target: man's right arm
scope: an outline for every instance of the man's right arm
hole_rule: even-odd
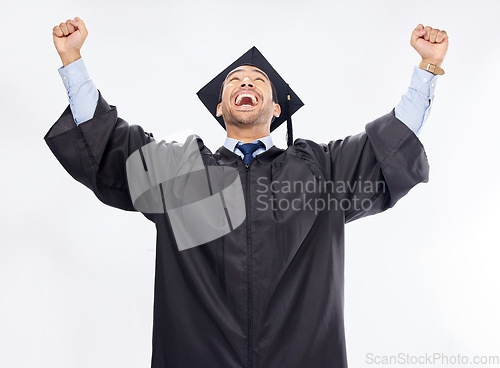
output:
[[[47,144],[60,163],[72,177],[92,190],[103,203],[125,210],[136,211],[130,195],[126,167],[129,156],[142,147],[154,141],[153,135],[144,131],[139,125],[131,125],[119,116],[115,106],[109,105],[88,77],[79,51],[87,34],[85,26],[81,19],[75,18],[53,28],[54,43],[64,65],[59,71],[70,96],[70,104],[44,137]],[[147,218],[154,221],[156,215],[143,213]]]
[[[78,16],[73,20],[69,19],[65,22],[63,22],[53,28],[53,42],[60,57],[63,65],[58,71],[66,88],[69,100],[70,107],[74,120],[77,125],[89,120],[94,116],[99,96],[97,89],[89,77],[80,54],[80,50],[88,34],[85,24]]]

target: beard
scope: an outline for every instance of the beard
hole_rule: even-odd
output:
[[[255,126],[268,124],[271,120],[272,116],[267,118],[263,108],[259,111],[245,112],[238,112],[234,113],[223,105],[222,108],[222,116],[226,125],[232,125],[241,128],[247,128]]]

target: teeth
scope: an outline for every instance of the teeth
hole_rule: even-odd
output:
[[[253,104],[257,104],[257,100],[255,96],[252,94],[245,93],[238,95],[238,96],[235,102],[238,105],[243,97],[248,97],[252,99]]]

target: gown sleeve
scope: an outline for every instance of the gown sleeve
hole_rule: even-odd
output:
[[[118,117],[116,107],[107,103],[99,91],[99,95],[94,117],[76,126],[69,105],[43,138],[50,149],[69,174],[75,179],[93,191],[99,200],[110,206],[129,211],[135,211],[131,199],[127,181],[126,160],[134,151],[154,140],[153,134],[145,132],[139,125],[130,125],[124,120]],[[144,214],[147,218],[153,221],[153,215]]]
[[[339,140],[331,141],[327,144],[320,144],[313,147],[314,154],[325,174],[329,190],[339,203],[344,212],[346,222],[384,211],[390,208],[412,188],[419,183],[428,181],[429,165],[424,148],[415,134],[405,124],[395,117],[394,108],[391,112],[367,124],[364,132]]]

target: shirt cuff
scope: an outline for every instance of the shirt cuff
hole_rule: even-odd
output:
[[[80,58],[64,67],[59,67],[58,71],[65,87],[68,92],[74,87],[82,84],[90,78],[82,58]]]
[[[426,98],[432,99],[434,95],[435,90],[438,78],[438,76],[431,73],[416,66],[414,68],[410,84],[410,88],[412,88],[423,94]]]

